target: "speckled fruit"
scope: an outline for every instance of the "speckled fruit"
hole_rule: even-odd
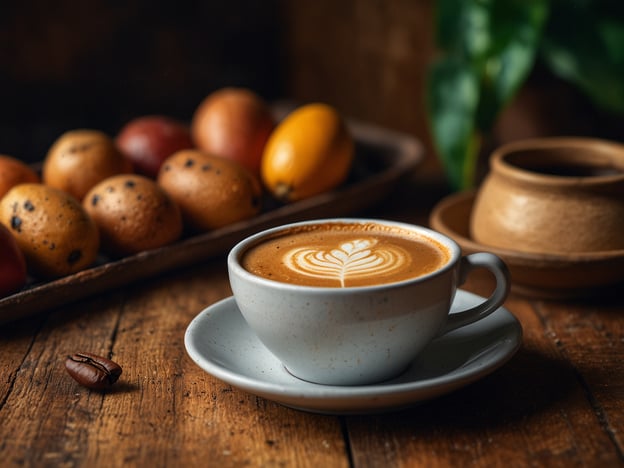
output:
[[[49,278],[58,277],[77,272],[91,265],[96,259],[99,246],[99,236],[97,227],[78,201],[67,193],[41,184],[21,184],[12,188],[0,201],[0,222],[8,227],[25,256],[28,268],[37,277]]]
[[[83,201],[84,208],[100,229],[102,249],[115,254],[130,254],[164,246],[178,239],[182,231],[182,223],[180,211],[170,196],[154,181],[144,176],[128,174],[111,177],[99,183],[88,192]]]
[[[261,205],[260,200],[261,190],[259,182],[253,174],[236,162],[226,159],[208,155],[196,150],[185,150],[175,154],[166,160],[161,169],[157,181],[172,197],[181,209],[184,219],[192,228],[202,231],[218,228],[253,216],[259,212]]]
[[[122,173],[132,172],[131,162],[122,154],[108,135],[97,130],[79,129],[64,133],[51,147],[44,161],[42,172],[42,179],[45,184],[63,191],[73,196],[78,200],[82,200],[84,196],[95,184],[108,177]]]

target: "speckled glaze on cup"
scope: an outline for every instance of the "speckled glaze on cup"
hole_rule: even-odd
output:
[[[493,153],[490,159],[490,171],[477,193],[470,221],[470,232],[473,239],[484,245],[516,251],[546,254],[565,254],[614,251],[624,249],[624,145],[603,140],[586,138],[542,138],[519,141],[502,146]]]
[[[267,230],[249,237],[235,246],[228,255],[228,272],[235,300],[243,316],[262,342],[283,364],[290,373],[303,380],[330,385],[361,385],[379,382],[399,375],[435,337],[483,318],[502,305],[509,291],[509,274],[506,266],[495,254],[477,253],[462,257],[460,247],[451,239],[439,233],[422,227],[390,221],[363,219],[332,219],[301,222]],[[275,281],[254,275],[243,268],[240,261],[243,253],[266,237],[293,227],[327,222],[334,223],[373,223],[405,229],[433,240],[448,249],[449,261],[432,273],[395,283],[345,288],[335,287],[302,286]],[[496,288],[491,297],[475,307],[465,311],[448,314],[457,289],[474,268],[486,268],[492,272],[496,280]]]

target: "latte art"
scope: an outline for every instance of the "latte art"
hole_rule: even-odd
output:
[[[375,276],[389,273],[402,268],[409,259],[409,255],[397,246],[387,245],[376,248],[377,240],[372,239],[356,239],[343,243],[337,248],[330,251],[304,247],[293,249],[286,253],[283,258],[284,264],[296,273],[317,278],[335,279],[344,288],[346,280],[360,277],[367,277],[371,278]]]
[[[335,223],[330,222],[309,226],[295,227],[268,237],[248,248],[241,257],[241,266],[253,274],[272,280],[296,285],[339,288],[358,287],[400,282],[434,272],[447,263],[450,256],[448,249],[432,239],[410,230],[370,223]]]

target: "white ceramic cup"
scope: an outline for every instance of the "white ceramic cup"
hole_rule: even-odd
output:
[[[380,382],[396,376],[406,369],[428,343],[438,336],[486,317],[502,305],[508,295],[510,279],[507,267],[500,258],[490,253],[476,253],[462,257],[460,247],[447,236],[423,227],[390,221],[365,219],[326,219],[291,224],[266,230],[251,236],[238,243],[228,254],[228,272],[235,300],[244,318],[263,344],[278,358],[292,375],[306,381],[330,385],[362,385]],[[326,222],[373,223],[406,229],[434,240],[446,247],[450,253],[448,262],[432,273],[395,283],[343,288],[294,285],[263,278],[244,269],[240,261],[243,253],[266,237],[295,226]],[[496,281],[496,288],[490,297],[480,304],[465,311],[449,314],[457,288],[471,271],[482,267],[492,272]]]

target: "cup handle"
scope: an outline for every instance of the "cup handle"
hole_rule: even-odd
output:
[[[442,335],[450,331],[477,321],[489,315],[501,306],[504,302],[509,292],[511,279],[509,271],[505,263],[497,256],[493,254],[484,252],[479,252],[462,257],[459,270],[459,276],[458,280],[460,285],[464,283],[469,273],[475,269],[480,268],[485,268],[492,272],[496,281],[496,286],[494,291],[490,297],[482,303],[469,309],[449,315],[446,323],[439,334]]]

